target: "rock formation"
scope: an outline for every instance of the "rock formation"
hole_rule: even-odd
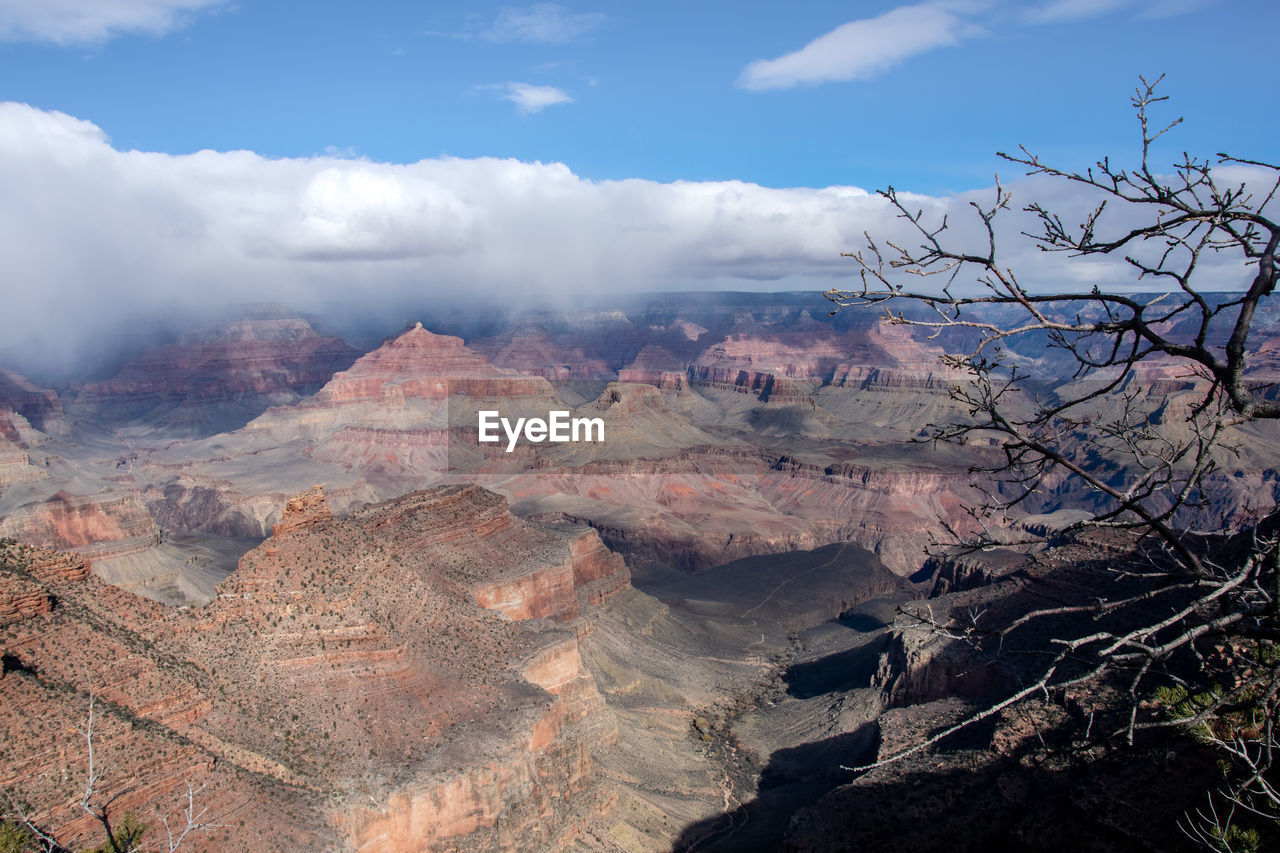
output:
[[[273,526],[272,533],[273,537],[314,525],[331,517],[321,484],[317,485],[307,491],[290,498],[285,504],[281,521]]]
[[[640,351],[629,365],[618,372],[618,380],[622,382],[651,384],[665,390],[683,390],[686,385],[685,367],[670,351],[663,347],[651,344]]]
[[[655,559],[685,568],[704,568],[749,555],[850,540],[874,550],[895,570],[910,575],[922,562],[920,551],[938,514],[957,522],[970,488],[965,462],[926,450],[855,450],[885,440],[844,425],[784,374],[808,370],[797,363],[770,362],[771,373],[754,374],[763,384],[729,382],[723,391],[692,367],[689,381],[670,371],[653,373],[644,365],[673,365],[674,353],[655,344],[633,360],[649,384],[611,383],[596,398],[574,407],[574,414],[603,420],[605,442],[520,447],[513,454],[475,442],[476,411],[493,408],[512,418],[566,408],[546,378],[498,369],[455,337],[434,334],[415,324],[359,360],[305,402],[272,410],[226,441],[172,450],[150,457],[147,505],[166,528],[230,535],[264,534],[277,519],[282,487],[295,490],[325,479],[340,511],[426,483],[486,477],[512,498],[521,513],[590,522],[615,546],[640,559]],[[829,442],[801,464],[785,453],[793,440],[812,436]],[[252,467],[226,455],[228,442],[258,448]],[[271,459],[272,479],[259,479],[260,463]],[[773,355],[801,358],[798,343]],[[827,330],[825,347],[841,339]]]
[[[494,337],[477,340],[472,345],[475,350],[486,356],[493,365],[526,374],[541,376],[553,382],[607,378],[613,373],[604,359],[587,355],[581,345],[570,340],[562,343],[555,342],[547,331],[535,325],[525,324]]]
[[[56,393],[50,390],[38,388],[23,376],[12,371],[0,369],[0,421],[4,420],[7,412],[10,417],[16,414],[31,427],[46,434],[65,434],[68,430],[62,407]],[[6,437],[15,442],[22,440],[15,431],[14,425],[0,430]]]
[[[456,486],[415,493],[341,519],[329,515],[320,489],[296,497],[272,537],[246,556],[206,609],[167,610],[104,585],[76,561],[9,543],[0,553],[0,637],[8,674],[0,683],[6,773],[0,783],[32,804],[33,820],[81,846],[94,838],[94,828],[69,795],[86,760],[74,735],[92,693],[102,718],[95,721],[95,755],[115,758],[103,776],[102,794],[148,821],[190,780],[200,783],[222,828],[200,844],[210,850],[309,850],[339,846],[355,850],[557,849],[569,846],[587,823],[611,808],[612,795],[595,780],[591,755],[615,737],[615,725],[580,658],[577,637],[590,631],[589,610],[627,588],[626,567],[587,529],[528,524],[511,516],[502,498],[475,486]],[[50,725],[64,732],[55,742],[40,738]]]
[[[270,406],[293,402],[321,387],[337,371],[348,367],[359,353],[340,339],[321,336],[303,319],[268,311],[265,316],[252,316],[202,332],[191,333],[180,342],[150,349],[122,366],[114,378],[75,384],[66,400],[73,415],[115,425],[132,421],[149,428],[164,427],[170,434],[205,435],[238,427]]]
[[[42,465],[33,462],[31,451],[44,443],[47,437],[32,427],[25,417],[16,412],[0,410],[0,487],[43,479],[49,476]]]
[[[937,361],[943,345],[919,329],[886,323],[872,311],[848,310],[828,320],[819,294],[694,294],[640,299],[627,310],[524,314],[504,333],[487,318],[472,345],[414,323],[336,375],[310,398],[284,400],[240,429],[195,441],[162,441],[159,429],[139,447],[131,424],[111,466],[48,465],[56,446],[0,442],[0,482],[27,486],[0,496],[0,511],[13,534],[34,524],[28,518],[60,491],[84,500],[126,492],[138,495],[159,529],[224,537],[266,536],[279,520],[286,498],[318,481],[327,483],[327,499],[339,513],[434,483],[479,480],[507,494],[520,513],[587,521],[631,557],[699,569],[755,554],[850,540],[873,550],[901,575],[917,572],[938,517],[961,524],[966,503],[978,498],[967,469],[988,457],[993,447],[933,448],[905,443],[926,433],[928,425],[966,417],[948,392],[961,378]],[[475,421],[480,409],[496,409],[512,419],[562,409],[605,420],[607,439],[600,444],[518,446],[512,454],[475,442]],[[1275,436],[1248,436],[1238,460],[1221,459],[1211,498],[1232,507],[1249,495],[1276,493]],[[1196,388],[1158,371],[1142,377],[1156,417],[1172,423],[1195,400]],[[222,337],[252,346],[304,331],[278,318]],[[1026,504],[1028,513],[1052,513],[1073,497],[1049,489]],[[1026,368],[1052,378],[1051,352],[1018,353]],[[33,436],[15,419],[8,431],[0,414],[0,433]],[[1265,335],[1250,344],[1268,353]]]
[[[97,557],[117,556],[140,551],[158,542],[159,532],[145,506],[136,493],[120,492],[97,495],[76,495],[60,490],[47,500],[30,504],[10,514],[0,522],[0,535],[33,545],[46,545]]]
[[[435,334],[416,324],[383,342],[382,346],[360,358],[348,370],[338,373],[315,395],[317,404],[336,404],[373,401],[384,401],[393,405],[411,398],[444,399],[453,393],[479,397],[504,397],[547,394],[551,388],[545,380],[497,368],[483,356],[464,346],[461,338]]]

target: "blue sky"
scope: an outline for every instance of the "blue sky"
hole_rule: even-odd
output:
[[[280,301],[299,307],[396,304],[421,312],[432,300],[463,292],[512,304],[618,290],[817,289],[851,285],[852,264],[839,253],[861,247],[864,233],[901,238],[902,226],[873,190],[892,184],[939,217],[950,212],[957,240],[976,237],[966,204],[988,196],[997,169],[1020,203],[1043,200],[1073,218],[1093,202],[1070,188],[1023,177],[993,154],[1024,144],[1056,165],[1083,168],[1104,154],[1132,163],[1137,129],[1128,101],[1139,76],[1166,73],[1167,117],[1187,117],[1154,159],[1170,164],[1178,150],[1275,160],[1278,118],[1272,96],[1280,5],[1272,0],[934,0],[925,3],[579,2],[525,4],[244,0],[2,0],[0,9],[0,253],[6,261],[0,336],[18,349],[50,340],[52,322],[104,329],[242,301]],[[1120,259],[1069,263],[1018,240],[1014,216],[1001,255],[1033,287],[1132,284]],[[1244,272],[1227,264],[1214,272],[1218,290],[1239,286]]]
[[[272,157],[300,157],[332,151],[402,164],[445,155],[563,162],[584,178],[751,181],[772,187],[888,184],[935,194],[985,185],[998,165],[993,153],[1023,143],[1051,155],[1082,160],[1132,144],[1132,126],[1125,99],[1139,75],[1167,73],[1175,110],[1194,119],[1179,137],[1191,149],[1228,147],[1261,154],[1275,138],[1275,112],[1255,94],[1276,75],[1271,37],[1280,21],[1280,3],[1246,0],[1138,2],[1087,0],[1052,3],[953,2],[909,6],[887,2],[681,2],[532,4],[317,0],[303,5],[279,0],[81,0],[100,20],[75,22],[76,0],[11,0],[0,14],[0,98],[65,112],[101,126],[116,147],[173,153],[244,149]],[[752,62],[776,60],[847,24],[894,15],[872,39],[907,43],[939,17],[950,20],[922,44],[889,45],[889,56],[847,79],[779,72],[768,89],[748,89],[742,74]],[[47,4],[71,9],[59,21],[37,18]],[[846,56],[872,47],[850,33]],[[567,100],[540,107],[538,93]],[[528,92],[525,111],[511,99]]]

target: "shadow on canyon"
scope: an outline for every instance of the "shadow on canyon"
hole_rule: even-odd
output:
[[[836,692],[868,687],[879,663],[879,657],[889,644],[889,634],[883,634],[866,644],[841,652],[834,653],[817,660],[795,664],[789,668],[783,677],[789,695],[798,699],[809,699],[822,695]],[[863,630],[870,631],[883,626],[877,625]],[[875,621],[867,617],[865,621],[869,624]]]
[[[756,797],[731,811],[684,827],[673,847],[673,851],[857,851],[861,853],[899,853],[904,850],[985,853],[997,850],[1073,853],[1082,850],[1128,853],[1155,850],[1197,850],[1171,815],[1185,815],[1204,805],[1205,791],[1190,781],[1213,773],[1213,756],[1202,746],[1167,733],[1134,747],[1106,750],[1071,746],[1071,730],[1060,727],[1041,733],[1052,749],[1038,743],[1000,754],[992,743],[993,725],[976,726],[941,741],[935,754],[874,771],[863,778],[843,768],[874,760],[881,740],[878,724],[870,722],[856,731],[773,753],[762,771]]]
[[[904,720],[934,721],[905,741],[943,727],[960,706],[939,710],[932,701],[919,705],[903,695],[866,723],[810,741],[762,752],[754,796],[724,813],[685,825],[671,848],[675,851],[885,851],[1090,851],[1195,850],[1176,819],[1205,806],[1204,780],[1219,778],[1212,752],[1176,732],[1158,731],[1139,738],[1137,746],[1125,747],[1118,738],[1081,742],[1081,719],[1022,712],[1014,718],[997,715],[946,737],[933,749],[863,774],[849,769],[874,762],[884,750],[902,749],[904,733],[884,726],[917,726]],[[819,706],[838,728],[841,708],[856,706],[877,689],[877,672],[892,644],[882,602],[867,602],[834,621],[805,632],[805,639],[829,642],[828,653],[793,662],[782,675],[787,697],[778,704]],[[1010,687],[982,677],[956,693],[980,704]],[[729,752],[743,749],[742,719],[718,735]]]
[[[853,766],[873,758],[879,742],[878,725],[868,722],[857,730],[773,753],[761,772],[756,798],[729,812],[696,823],[684,829],[672,847],[680,853],[710,850],[771,850],[780,848],[793,815],[852,778],[854,774],[842,769],[841,765]]]

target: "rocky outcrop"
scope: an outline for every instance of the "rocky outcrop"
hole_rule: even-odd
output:
[[[849,350],[860,345],[855,340],[836,335],[830,325],[818,324],[811,328],[797,329],[783,323],[777,328],[753,323],[708,348],[691,364],[691,377],[711,382],[735,383],[738,371],[748,374],[769,375],[795,380],[825,380],[838,362],[848,357]]]
[[[755,324],[706,349],[689,367],[689,380],[713,387],[760,395],[761,401],[786,402],[810,402],[807,385],[831,385],[836,387],[885,388],[912,391],[945,390],[952,375],[939,361],[942,350],[920,344],[908,328],[875,322],[868,330],[854,329],[841,333],[828,324],[819,323],[806,314],[798,320],[767,327]]]
[[[605,547],[596,533],[589,529],[580,529],[577,537],[565,543],[563,550],[554,554],[543,554],[517,565],[477,590],[477,601],[481,606],[499,611],[514,619],[544,618],[559,622],[565,622],[578,618],[581,612],[577,591],[586,587],[588,603],[601,604],[625,584],[627,573],[622,558]]]
[[[22,415],[9,411],[0,410],[0,486],[33,482],[49,477],[47,470],[48,457],[42,453],[37,456],[44,464],[33,462],[31,450],[44,443],[46,437],[32,427]]]
[[[578,821],[609,804],[610,798],[593,783],[590,750],[611,741],[614,729],[590,675],[582,667],[575,632],[547,631],[540,619],[568,622],[581,616],[575,589],[626,572],[619,558],[604,551],[592,531],[535,527],[511,517],[502,498],[472,485],[416,493],[357,514],[357,520],[374,536],[395,535],[398,555],[424,556],[442,572],[438,580],[471,589],[477,603],[504,616],[502,623],[463,616],[464,627],[456,623],[462,612],[450,610],[449,623],[465,646],[454,647],[455,665],[489,683],[495,679],[488,673],[505,659],[516,681],[499,679],[505,697],[502,713],[491,709],[482,729],[477,721],[460,721],[464,727],[421,767],[414,780],[389,791],[384,808],[361,807],[334,816],[357,850],[411,850],[452,849],[460,843],[493,849],[564,846],[581,830]],[[522,652],[493,657],[483,651],[486,638],[497,639],[499,649],[514,640]],[[533,619],[532,631],[516,630],[514,624]],[[493,729],[507,733],[495,739]]]
[[[882,319],[865,327],[839,331],[830,325],[817,322],[807,315],[801,319],[769,326],[754,324],[704,351],[688,368],[689,380],[708,386],[758,395],[762,401],[811,403],[810,388],[819,385],[863,391],[884,391],[902,393],[946,394],[953,383],[964,380],[967,375],[941,364],[942,349],[917,340],[918,334],[908,326],[889,324]]]
[[[50,612],[53,604],[52,597],[41,587],[22,578],[14,576],[0,576],[0,628],[32,617]]]
[[[919,574],[930,579],[932,583],[929,596],[935,598],[951,593],[974,589],[991,583],[998,576],[998,568],[990,561],[984,558],[975,558],[972,554],[942,557],[931,557],[926,561]]]
[[[938,368],[920,371],[875,367],[853,363],[845,363],[837,367],[832,375],[831,384],[838,387],[855,388],[862,391],[869,391],[947,393],[956,382],[964,378],[956,372],[944,371]]]
[[[15,543],[4,543],[1,547],[7,555],[21,554],[21,567],[24,572],[37,582],[72,582],[84,580],[90,575],[90,561],[76,554],[63,552],[47,548],[28,548]]]
[[[896,622],[887,648],[881,655],[871,684],[883,692],[886,702],[894,706],[915,705],[954,696],[982,696],[1003,682],[1003,674],[992,669],[973,666],[975,658],[971,651],[929,626],[926,615],[911,613]]]
[[[294,496],[286,501],[281,522],[273,526],[272,536],[279,536],[314,525],[331,517],[322,486],[317,484],[307,491]]]
[[[89,561],[76,555],[45,548],[33,548],[21,545],[13,540],[0,540],[0,627],[50,613],[54,606],[54,597],[47,584],[82,581],[90,574]]]

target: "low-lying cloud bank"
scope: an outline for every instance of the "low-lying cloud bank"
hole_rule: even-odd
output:
[[[564,300],[579,294],[684,289],[797,289],[853,286],[853,263],[839,254],[862,246],[864,232],[900,240],[909,236],[884,200],[858,187],[775,189],[742,182],[591,181],[577,176],[566,165],[486,158],[426,160],[405,165],[326,157],[272,160],[244,150],[174,155],[114,149],[103,130],[88,121],[15,103],[0,104],[0,245],[5,261],[5,310],[0,313],[0,332],[11,349],[48,347],[72,359],[86,338],[108,334],[126,322],[249,301],[278,301],[304,308],[336,303],[415,302],[423,306],[460,293],[519,301]],[[1119,263],[1072,268],[1064,257],[1043,255],[1024,242],[1006,256],[1024,275],[1056,283],[1127,275]],[[1056,202],[1072,217],[1089,202],[1057,186],[1029,180],[1014,186],[1020,199]],[[947,198],[913,197],[924,208],[952,212],[958,240],[978,237],[961,208],[990,191]]]

